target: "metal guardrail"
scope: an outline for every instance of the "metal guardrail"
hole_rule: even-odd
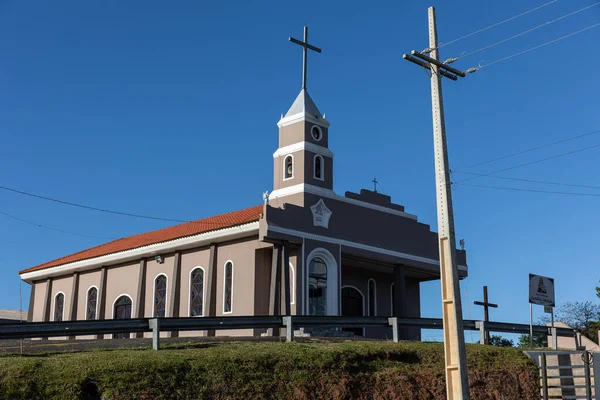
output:
[[[229,317],[195,317],[124,319],[114,320],[43,322],[16,323],[0,325],[0,340],[5,339],[39,338],[129,333],[153,332],[153,348],[159,349],[160,331],[189,331],[249,329],[274,329],[285,328],[287,341],[293,340],[294,329],[301,327],[337,327],[341,328],[362,327],[391,327],[394,341],[399,341],[399,329],[411,327],[426,329],[442,329],[442,319],[432,318],[368,317],[320,316],[231,316]],[[488,322],[469,320],[463,320],[464,330],[479,330],[482,343],[486,331],[529,334],[529,325],[497,322]],[[574,337],[576,332],[568,328],[551,328],[544,326],[533,326],[533,333],[552,335],[552,348],[556,348],[557,336]]]

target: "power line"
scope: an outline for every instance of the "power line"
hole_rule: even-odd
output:
[[[472,175],[479,177],[487,177],[508,180],[519,181],[533,183],[563,186],[581,188],[596,189],[600,189],[600,186],[584,185],[575,184],[561,183],[556,182],[535,180],[530,179],[507,177],[503,176],[480,174],[468,172],[459,172],[462,173]]]
[[[594,4],[580,9],[570,13],[562,16],[558,18],[532,28],[515,35],[481,48],[467,53],[456,58],[461,59],[485,50],[489,49],[498,45],[519,37],[543,27],[545,27],[561,20],[569,17],[593,7],[600,5],[600,1]]]
[[[533,161],[522,164],[517,165],[494,171],[486,174],[481,174],[481,176],[477,176],[465,179],[461,181],[457,181],[457,183],[461,183],[475,179],[484,176],[490,176],[490,175],[510,170],[530,165],[561,157],[584,151],[591,149],[600,147],[600,143],[596,145],[590,146],[583,148],[564,153]],[[463,172],[461,171],[454,171],[457,172]]]
[[[3,186],[0,186],[0,190],[4,190],[36,198],[61,204],[91,210],[107,213],[131,217],[154,220],[181,223],[199,223],[209,225],[216,224],[221,225],[217,222],[195,221],[183,220],[137,214],[112,210],[85,205],[62,200],[48,197]]]
[[[522,51],[500,59],[487,64],[481,66],[476,69],[481,69],[507,60],[526,53],[554,43],[567,38],[583,32],[598,26],[600,26],[600,22],[596,24],[592,25],[580,30],[576,31],[553,40],[531,48]]]
[[[530,192],[538,193],[555,194],[565,195],[584,196],[600,197],[600,194],[586,193],[565,192],[555,191],[540,190],[530,189],[514,188],[493,186],[472,184],[468,184],[456,182],[459,186],[464,186],[484,188],[489,188],[494,189],[511,191]]]
[[[474,164],[464,167],[465,168],[471,168],[476,167],[487,164],[504,159],[527,153],[533,151],[559,144],[563,143],[580,138],[588,136],[595,134],[600,133],[600,129],[593,131],[583,134],[571,137],[543,145],[538,146],[525,150],[499,157],[485,161]],[[463,172],[461,171],[454,171],[457,172]]]
[[[64,230],[51,227],[27,220],[0,211],[0,214],[12,219],[28,224],[41,228],[71,235],[84,237],[91,238],[109,240],[114,240],[115,238],[102,237],[90,235],[69,231]]]
[[[483,32],[492,28],[513,20],[545,7],[558,1],[559,0],[553,0],[546,3],[517,15],[496,23],[483,28],[476,31],[463,36],[445,43],[441,43],[437,48],[440,48],[459,41],[477,34]]]

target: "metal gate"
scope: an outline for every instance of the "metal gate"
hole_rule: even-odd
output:
[[[600,400],[597,389],[598,381],[598,368],[594,368],[594,357],[597,362],[600,358],[598,353],[594,354],[588,351],[581,352],[541,352],[538,364],[540,368],[541,386],[543,400],[555,399],[575,399]]]

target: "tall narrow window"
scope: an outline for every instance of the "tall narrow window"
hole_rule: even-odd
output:
[[[309,315],[327,315],[327,265],[321,258],[315,257],[310,261],[309,268],[308,284],[309,294]]]
[[[165,317],[166,313],[166,306],[167,284],[167,277],[161,274],[155,278],[154,287],[154,308],[153,317]]]
[[[64,311],[64,297],[65,297],[63,293],[59,293],[55,296],[54,317],[54,321],[63,321]]]
[[[204,271],[201,267],[197,267],[191,272],[190,279],[190,316],[203,316],[204,294]]]
[[[132,315],[132,299],[127,295],[122,295],[114,302],[113,319],[130,319]],[[117,333],[113,334],[113,338],[130,338],[130,333],[122,332],[124,333]]]
[[[232,312],[233,288],[233,262],[229,261],[225,264],[224,283],[224,299],[223,312],[228,313]]]
[[[323,176],[324,174],[324,163],[323,159],[320,155],[316,155],[314,158],[314,178],[321,180],[325,179],[324,178]]]
[[[291,299],[290,300],[290,304],[295,304],[295,271],[293,266],[290,262],[289,269],[290,267],[290,295]]]
[[[293,162],[293,155],[289,155],[285,157],[284,162],[284,179],[289,179],[293,178],[294,169]]]
[[[368,284],[368,298],[369,302],[368,306],[369,316],[376,316],[376,284],[374,280],[373,279],[369,279]]]
[[[86,320],[96,320],[97,307],[97,303],[98,291],[96,287],[92,287],[87,291],[86,308]]]

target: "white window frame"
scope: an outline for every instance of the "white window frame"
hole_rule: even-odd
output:
[[[193,268],[192,269],[189,274],[188,299],[188,316],[192,317],[191,316],[191,301],[192,279],[192,274],[195,270],[200,269],[203,271],[203,283],[202,304],[202,315],[194,317],[204,317],[205,315],[205,297],[206,289],[205,291],[206,284],[205,286],[206,280],[206,270],[201,266],[197,266]]]
[[[317,154],[313,157],[313,178],[317,180],[324,181],[324,164],[325,160],[324,159],[321,155]],[[316,176],[317,169],[316,168],[316,161],[318,157],[320,160],[320,173],[321,177],[320,178]]]
[[[292,263],[290,261],[289,265],[291,276],[290,275],[291,290],[290,297],[291,295],[290,304],[291,305],[295,305],[296,290],[295,279],[296,276],[294,267]]]
[[[309,308],[309,289],[308,280],[310,264],[313,258],[320,258],[327,264],[327,297],[328,301],[327,306],[327,315],[339,316],[340,305],[339,302],[340,294],[339,283],[339,274],[338,263],[332,253],[326,249],[322,248],[316,248],[310,252],[306,258],[306,268],[304,268],[304,278],[306,283],[304,289],[304,302],[307,315]]]
[[[169,279],[166,273],[162,272],[157,274],[154,278],[153,282],[152,301],[152,310],[151,314],[152,318],[158,318],[154,316],[155,307],[156,283],[157,278],[161,275],[165,276],[166,280],[165,295],[165,317],[169,317],[168,312],[168,303],[169,287],[168,285]]]
[[[285,181],[294,179],[295,171],[295,162],[294,157],[292,154],[288,154],[283,157],[283,181]],[[292,166],[292,173],[290,177],[286,177],[286,160],[289,158],[287,157],[291,158]]]
[[[120,298],[124,296],[128,297],[131,301],[131,307],[132,313],[130,318],[134,318],[134,316],[137,317],[135,314],[135,304],[132,296],[126,293],[123,293],[116,296],[112,303],[111,319],[115,320],[115,307],[116,301]],[[130,334],[130,338],[135,338],[135,333],[131,332]]]
[[[95,288],[97,292],[96,306],[95,315],[96,318],[93,320],[98,320],[98,316],[99,298],[99,290],[97,286],[93,285],[92,285],[87,289],[85,299],[85,305],[84,309],[85,311],[85,315],[84,319],[88,321],[87,314],[87,307],[88,303],[89,293],[92,288]]]
[[[235,266],[233,262],[234,261],[228,260],[224,263],[223,276],[223,297],[222,301],[223,305],[223,314],[232,314],[233,310],[234,300],[234,280]],[[231,288],[231,310],[229,311],[225,311],[225,307],[226,279],[226,267],[228,263],[231,263],[232,267]]]
[[[375,279],[371,278],[367,280],[367,314],[368,316],[377,316],[377,285]],[[370,303],[371,293],[370,284],[371,280],[373,283],[374,292],[373,295],[374,305],[373,309],[374,313],[375,314],[371,315],[371,310]]]
[[[63,296],[63,302],[62,317],[62,321],[65,321],[64,314],[65,314],[66,296],[64,292],[60,291],[58,291],[55,295],[53,299],[52,316],[52,321],[55,321],[56,307],[56,299],[59,294],[62,294]]]

